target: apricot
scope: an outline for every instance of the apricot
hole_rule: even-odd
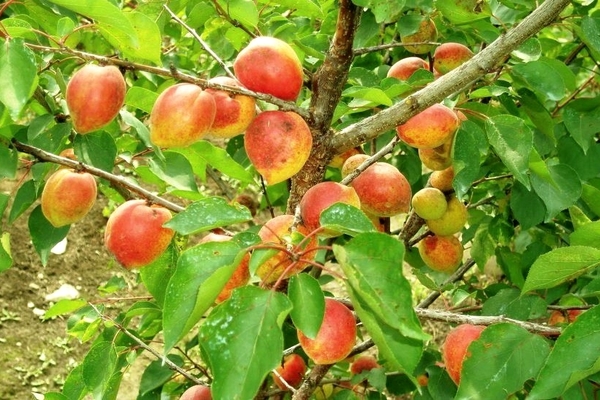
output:
[[[418,244],[419,253],[424,263],[430,268],[436,271],[448,273],[454,272],[461,262],[463,257],[463,247],[457,236],[446,236],[432,235],[424,238]]]
[[[449,43],[444,43],[437,47],[434,53],[434,60],[433,65],[436,71],[443,75],[458,67],[473,57],[474,53],[469,48],[462,44],[453,42],[447,42]]]
[[[466,324],[462,324],[451,330],[447,335],[441,349],[442,358],[450,378],[459,386],[463,363],[466,358],[470,357],[468,350],[469,345],[475,340],[479,338],[485,326]]]
[[[574,322],[577,318],[584,310],[578,309],[571,309],[566,311],[557,310],[553,310],[548,320],[548,325],[553,326],[563,325]]]
[[[351,363],[350,367],[350,371],[352,375],[357,375],[365,371],[369,371],[373,369],[380,368],[380,366],[375,357],[371,355],[360,355]]]
[[[340,154],[335,155],[329,163],[328,166],[332,167],[333,168],[342,168],[343,165],[348,158],[354,155],[358,154],[362,154],[362,149],[359,147],[355,148],[353,148],[344,152]]]
[[[97,184],[93,176],[86,172],[76,172],[74,169],[62,168],[52,174],[47,180],[42,192],[41,199],[41,206],[42,212],[48,221],[55,227],[59,227],[72,224],[81,220],[88,213],[95,203],[97,194]]]
[[[360,208],[361,206],[360,200],[356,190],[352,187],[340,184],[341,183],[330,181],[325,181],[317,184],[308,189],[301,199],[299,204],[301,217],[304,224],[308,230],[312,232],[320,227],[320,216],[322,211],[334,204],[339,202],[351,205]],[[334,234],[331,232],[323,232],[323,234]]]
[[[174,231],[162,225],[172,218],[170,210],[158,205],[150,205],[144,200],[128,200],[115,209],[108,219],[105,230],[104,241],[107,248],[122,266],[128,269],[143,267],[153,262],[167,249],[175,233]]]
[[[300,171],[309,157],[312,147],[312,134],[308,126],[301,116],[294,112],[274,111],[266,111],[261,113],[254,119],[246,130],[245,139],[245,148],[249,159],[256,169],[263,177],[269,186],[278,183],[290,178]]]
[[[253,91],[269,94],[283,100],[295,101],[301,91],[303,83],[303,71],[301,62],[292,47],[282,40],[272,37],[263,36],[252,39],[248,45],[240,51],[234,62],[233,67],[236,77],[244,86]]]
[[[272,374],[275,384],[282,390],[289,390],[289,386],[294,387],[298,387],[302,381],[307,369],[304,359],[300,355],[293,353],[284,357],[283,364],[279,366],[275,369],[278,374]],[[281,380],[283,379],[287,384],[287,385]]]
[[[442,144],[434,148],[424,148],[418,149],[418,154],[419,158],[425,167],[435,171],[436,170],[442,170],[451,166],[453,161],[452,156],[452,150],[454,138],[454,133]]]
[[[370,157],[365,154],[354,154],[346,159],[342,165],[341,174],[343,178],[344,178],[353,172],[357,168],[365,161]]]
[[[169,87],[159,95],[150,113],[150,139],[154,145],[165,148],[186,147],[202,139],[209,131],[215,119],[216,111],[215,99],[211,94],[196,85],[188,83],[181,83]]]
[[[447,202],[446,197],[443,192],[438,189],[431,187],[426,187],[421,189],[414,194],[411,201],[414,212],[420,217],[424,219],[434,219],[441,218],[447,210]]]
[[[399,138],[408,145],[415,148],[434,148],[439,146],[450,139],[459,126],[460,122],[455,112],[442,104],[435,104],[417,114],[401,125],[396,128]]]
[[[443,192],[449,192],[453,190],[454,168],[451,166],[443,170],[432,172],[429,178],[429,184],[433,187],[437,188]]]
[[[381,217],[388,217],[408,212],[412,194],[410,184],[403,174],[395,167],[389,163],[381,162],[375,162],[366,169],[351,182],[350,186],[354,188],[360,200],[361,209],[368,214]]]
[[[205,90],[214,97],[216,108],[215,118],[209,132],[210,136],[222,138],[230,138],[243,133],[255,117],[255,112],[256,104],[255,99],[249,96],[233,93],[223,90],[219,90],[208,88]],[[235,87],[243,87],[238,81],[230,77],[223,76],[210,79],[208,82]]]
[[[202,385],[199,384],[192,386],[185,391],[179,399],[180,400],[212,400],[212,396],[211,391],[209,387]]]
[[[446,236],[460,232],[466,224],[468,217],[468,212],[466,207],[463,202],[456,198],[456,196],[451,196],[447,201],[447,208],[444,214],[440,218],[434,219],[426,219],[427,226],[431,231],[437,235]]]
[[[317,364],[334,364],[346,358],[354,346],[356,338],[356,322],[353,314],[345,305],[338,301],[330,298],[326,298],[323,320],[321,326],[314,339],[307,337],[298,329],[297,334],[300,345],[307,355]]]
[[[276,282],[284,273],[283,280],[305,269],[310,265],[308,261],[296,261],[295,265],[289,270],[288,269],[295,261],[295,256],[302,252],[302,258],[306,260],[312,260],[316,255],[316,250],[310,251],[318,246],[318,239],[314,236],[306,240],[302,238],[299,240],[295,240],[291,231],[294,221],[294,215],[281,215],[268,220],[259,230],[258,234],[263,244],[291,245],[294,255],[282,250],[278,251],[273,255],[267,259],[257,268],[256,273],[264,283],[271,284]],[[311,232],[304,225],[300,224],[296,228],[297,233],[305,237]]]
[[[432,42],[437,40],[437,34],[438,34],[436,26],[432,19],[426,18],[420,23],[417,31],[409,35],[405,35],[401,37],[401,42],[406,45],[403,47],[408,51],[415,54],[424,54],[429,52],[433,49],[434,45],[425,43],[421,44],[410,44],[413,43]]]
[[[85,134],[99,129],[107,125],[116,117],[124,103],[126,92],[126,83],[119,69],[115,66],[102,66],[91,64],[87,64],[76,72],[69,81],[67,85],[65,98],[75,131],[80,134]]]
[[[393,64],[389,70],[388,69],[387,77],[392,77],[396,78],[400,80],[408,80],[417,70],[422,69],[429,70],[429,64],[427,61],[415,56],[407,57],[400,60]]]
[[[231,295],[234,289],[246,285],[250,279],[249,264],[250,258],[250,254],[246,253],[228,281],[220,292],[215,301],[218,304],[228,299]],[[232,237],[227,235],[211,232],[201,239],[199,243],[228,241],[232,239]]]

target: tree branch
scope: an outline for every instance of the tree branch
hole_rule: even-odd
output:
[[[391,107],[363,120],[345,128],[333,137],[331,146],[337,154],[342,153],[361,144],[371,140],[405,122],[415,114],[453,94],[463,91],[475,81],[496,68],[499,61],[510,55],[512,51],[529,38],[553,21],[570,2],[569,0],[547,0],[523,20],[476,55],[458,68],[439,78],[422,89]]]

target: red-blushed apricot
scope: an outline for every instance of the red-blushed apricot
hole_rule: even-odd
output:
[[[432,235],[424,238],[418,243],[418,251],[424,263],[430,268],[436,271],[447,273],[453,273],[462,261],[464,248],[462,244],[458,238],[454,236],[446,236]]]
[[[212,400],[212,396],[210,388],[206,386],[198,384],[190,387],[183,393],[179,400]]]
[[[345,153],[335,155],[329,163],[328,166],[332,167],[333,168],[342,168],[343,165],[348,158],[357,154],[362,154],[362,150],[358,146],[357,148],[353,148],[344,152]]]
[[[346,159],[342,165],[341,174],[343,178],[344,178],[350,174],[365,161],[370,157],[365,154],[354,154]]]
[[[434,53],[434,60],[433,64],[436,71],[443,75],[458,67],[473,57],[473,52],[466,46],[460,43],[448,42],[449,43],[444,43],[437,47]]]
[[[306,336],[298,329],[297,333],[300,345],[307,355],[317,364],[334,364],[346,358],[354,346],[356,339],[356,322],[353,314],[345,305],[338,301],[330,298],[326,298],[323,320],[320,328],[315,338],[311,339]]]
[[[303,270],[310,265],[308,261],[312,260],[316,255],[316,248],[318,245],[318,239],[314,236],[307,239],[302,238],[293,245],[293,249],[297,254],[302,253],[302,258],[306,261],[294,260],[295,255],[290,255],[286,251],[280,250],[267,259],[257,268],[256,273],[264,283],[270,284],[274,283],[285,273],[283,279],[289,278],[290,276]],[[285,214],[269,219],[260,229],[258,234],[263,244],[272,244],[286,246],[294,242],[294,236],[291,231],[294,221],[294,216]],[[296,226],[296,232],[305,237],[311,232],[304,225],[300,224]]]
[[[440,146],[452,136],[459,126],[460,122],[455,112],[442,104],[435,104],[415,115],[403,124],[396,128],[399,138],[408,145],[415,148],[434,148]]]
[[[387,77],[392,77],[396,78],[400,80],[408,80],[417,70],[422,69],[429,70],[429,63],[421,58],[415,56],[411,57],[407,57],[400,60],[393,64],[389,70],[388,69]]]
[[[91,64],[87,64],[76,72],[69,81],[67,85],[65,99],[72,121],[74,129],[80,134],[85,134],[103,127],[110,123],[117,115],[124,103],[126,92],[126,83],[119,69],[114,66],[102,66]]]
[[[155,146],[167,148],[186,147],[200,140],[207,134],[215,119],[216,111],[215,99],[211,94],[196,85],[188,83],[179,83],[164,90],[158,97],[150,113],[150,140]]]
[[[465,204],[453,195],[451,195],[447,200],[447,206],[446,210],[442,216],[436,219],[426,219],[427,226],[434,234],[442,236],[448,236],[460,232],[466,224],[468,217],[468,212]]]
[[[564,311],[558,310],[554,310],[552,311],[548,320],[548,325],[555,326],[562,325],[574,322],[577,318],[584,310],[578,309],[572,309]]]
[[[415,213],[420,217],[424,219],[432,219],[441,218],[447,210],[447,202],[445,194],[438,189],[431,187],[426,187],[419,190],[413,195],[411,203]]]
[[[41,206],[42,212],[48,221],[55,227],[59,227],[72,224],[81,220],[91,209],[95,203],[97,194],[97,184],[93,176],[86,172],[77,172],[72,169],[62,168],[52,174],[47,180],[42,192],[41,199]]]
[[[457,385],[460,383],[462,367],[464,360],[469,357],[468,348],[473,341],[479,338],[485,326],[467,324],[463,324],[456,327],[447,334],[445,341],[442,346],[442,358],[448,373],[451,378]]]
[[[170,211],[162,206],[150,205],[144,200],[128,200],[115,209],[107,221],[104,238],[105,245],[123,267],[130,269],[143,267],[155,261],[168,247],[175,233],[174,231],[162,225],[172,218]]]
[[[301,116],[294,112],[276,111],[266,111],[259,114],[251,123],[246,131],[244,144],[249,159],[256,169],[263,177],[269,186],[278,183],[290,178],[300,171],[309,157],[312,147],[312,134],[308,126]]]
[[[354,188],[360,200],[360,206],[362,210],[368,214],[381,217],[388,217],[408,212],[412,194],[410,184],[403,174],[395,167],[389,163],[381,162],[376,162],[367,168],[350,183],[350,186]]]
[[[248,253],[244,255],[244,256],[230,278],[217,297],[215,301],[218,304],[228,299],[231,295],[234,289],[246,285],[250,279],[249,264],[250,258],[250,254]],[[227,235],[210,232],[199,241],[199,243],[228,241],[232,239],[232,237]]]
[[[240,51],[234,62],[233,67],[237,79],[247,88],[253,91],[272,95],[283,100],[295,101],[301,91],[303,83],[303,72],[302,65],[297,55],[291,46],[282,40],[273,37],[261,36],[252,39],[248,45]]]
[[[256,103],[254,98],[249,96],[233,93],[223,90],[218,90],[207,87],[206,92],[210,93],[214,98],[216,107],[216,113],[215,118],[209,132],[210,136],[224,138],[230,138],[243,133],[255,117],[256,111]],[[232,78],[224,76],[211,78],[208,82],[223,85],[235,87],[243,87],[238,81]]]
[[[380,368],[380,366],[375,357],[371,355],[363,355],[365,354],[359,356],[351,363],[350,367],[350,371],[352,375],[357,375],[365,371],[369,371],[373,369]]]
[[[285,356],[282,365],[278,366],[276,369],[277,374],[273,373],[272,376],[275,383],[281,390],[289,390],[289,386],[294,387],[298,387],[302,381],[307,369],[304,359],[299,355],[293,352],[292,354]],[[285,380],[285,383],[281,380]]]
[[[436,26],[432,19],[426,18],[420,24],[417,31],[409,35],[405,35],[401,37],[401,42],[406,45],[403,47],[408,51],[415,54],[424,54],[430,52],[435,45],[422,42],[432,42],[437,40],[437,34],[438,34]],[[410,44],[412,43],[421,43],[419,44]]]
[[[443,192],[449,192],[453,190],[454,170],[452,166],[451,166],[443,170],[432,172],[429,178],[429,183],[431,186],[440,190]]]
[[[319,183],[308,189],[302,198],[299,204],[301,217],[304,224],[308,230],[312,232],[320,227],[320,218],[322,211],[334,204],[339,202],[351,205],[360,208],[360,200],[354,188],[331,181],[327,181]],[[332,234],[332,232],[323,232],[323,234]]]

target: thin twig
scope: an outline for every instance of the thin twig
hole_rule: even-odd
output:
[[[475,261],[473,259],[469,259],[462,265],[450,276],[439,286],[442,288],[447,285],[455,282],[459,280],[475,265]],[[416,308],[420,309],[424,309],[429,307],[437,298],[441,296],[442,291],[437,291],[432,293],[419,303]]]
[[[400,139],[395,135],[390,142],[374,154],[368,158],[362,163],[353,171],[344,178],[340,183],[344,185],[349,185],[354,179],[368,168],[368,167],[376,162],[384,156],[393,151],[394,148]]]
[[[390,43],[374,46],[355,49],[353,51],[355,55],[361,55],[369,53],[376,52],[383,50],[400,47],[420,45],[433,45],[437,46],[442,43],[436,42],[432,42],[428,41],[426,42],[410,42],[404,43],[398,42]]]

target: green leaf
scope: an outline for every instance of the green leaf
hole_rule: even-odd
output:
[[[66,396],[60,393],[53,392],[49,392],[44,394],[44,400],[68,400],[70,399]]]
[[[31,179],[23,183],[19,188],[15,196],[14,201],[11,208],[9,216],[9,223],[13,222],[21,215],[34,203],[37,198],[37,194],[35,182]]]
[[[325,303],[324,296],[319,283],[316,279],[309,275],[304,273],[300,273],[291,277],[288,286],[288,296],[292,303],[293,307],[290,315],[295,327],[301,331],[309,338],[314,339],[316,336],[321,325],[323,318]]]
[[[522,119],[509,115],[497,115],[486,120],[486,131],[488,139],[494,150],[512,174],[524,185],[529,189],[530,185],[529,179],[527,175],[529,164],[529,157],[533,147],[533,133],[530,128],[526,125]]]
[[[386,94],[382,89],[376,88],[350,87],[343,92],[343,96],[351,97],[357,99],[363,100],[379,105],[391,106],[393,102]]]
[[[206,164],[212,165],[213,167],[232,178],[239,180],[244,183],[251,183],[255,180],[253,174],[235,161],[231,157],[225,150],[215,146],[208,141],[202,140],[186,148],[173,150],[185,155],[192,165],[194,169],[194,173],[201,177],[205,175],[204,169]]]
[[[108,172],[112,173],[117,153],[117,150],[115,142],[111,135],[104,131],[95,131],[84,135],[76,135],[74,141],[74,151],[78,158],[83,162]]]
[[[187,334],[200,319],[206,310],[213,305],[214,301],[233,273],[239,263],[240,247],[234,240],[224,242],[207,242],[191,248],[183,252],[179,258],[176,269],[167,285],[163,310],[163,325],[165,341],[165,353],[169,352],[185,334]]]
[[[165,151],[163,154],[163,159],[156,156],[149,159],[148,162],[150,169],[154,174],[169,185],[175,188],[183,191],[198,192],[198,188],[195,181],[193,171],[190,163],[185,156],[179,153],[171,151]]]
[[[581,181],[584,182],[600,174],[600,165],[597,161],[600,157],[600,144],[594,142],[589,148],[585,154],[584,151],[581,147],[572,137],[564,136],[558,142],[558,148],[557,146],[559,160],[561,164],[566,164],[575,170]]]
[[[209,197],[195,202],[191,204],[183,211],[179,213],[166,223],[165,226],[174,230],[183,235],[187,235],[210,230],[219,227],[223,227],[234,224],[248,221],[252,219],[250,211],[244,206],[237,204],[229,204],[225,199],[218,197]]]
[[[542,162],[537,164],[537,168],[542,168],[542,173],[540,174],[538,169],[532,167],[531,182],[534,190],[544,203],[546,207],[545,222],[549,222],[561,211],[571,206],[580,198],[582,191],[582,186],[578,175],[572,168],[564,164],[548,165]],[[552,181],[547,181],[548,177]]]
[[[320,225],[328,231],[354,236],[360,233],[377,231],[372,222],[359,208],[343,203],[335,203],[323,211],[320,216]]]
[[[370,9],[375,16],[377,24],[394,22],[404,7],[406,0],[353,0],[352,2],[357,5]]]
[[[147,126],[145,125],[131,113],[123,108],[119,113],[119,114],[124,122],[128,125],[134,128],[137,134],[146,147],[152,148],[153,146],[150,139],[150,132]],[[128,93],[132,90],[130,89]]]
[[[123,13],[130,23],[137,38],[137,45],[130,47],[126,46],[122,49],[129,58],[145,60],[150,61],[157,65],[162,65],[161,60],[161,50],[162,40],[160,31],[158,25],[151,18],[140,12],[134,11]]]
[[[34,54],[29,48],[25,47],[23,39],[12,39],[10,40],[4,40],[4,43],[0,44],[0,102],[4,104],[8,109],[13,120],[17,120],[22,110],[30,98],[33,94],[38,82],[37,71]]]
[[[512,189],[510,199],[510,206],[513,213],[518,222],[520,223],[523,230],[526,230],[544,221],[544,217],[546,213],[545,205],[538,195],[532,190],[528,190],[525,186],[518,182],[515,182]]]
[[[82,375],[83,368],[83,364],[79,364],[73,368],[67,376],[64,383],[62,392],[65,394],[68,399],[82,399],[88,391],[85,386]]]
[[[113,343],[108,341],[102,341],[93,345],[83,360],[82,378],[87,388],[91,391],[99,391],[103,392],[107,387],[110,380],[114,372],[118,358],[116,349]]]
[[[12,266],[13,262],[10,246],[10,234],[4,231],[0,237],[0,273],[8,269]]]
[[[146,112],[146,113],[150,113],[156,100],[158,96],[156,92],[143,87],[135,86],[129,88],[126,94],[125,100],[125,104],[132,107],[139,109]]]
[[[16,177],[17,168],[18,164],[18,153],[14,150],[8,147],[0,146],[0,177],[4,178],[13,179]]]
[[[546,315],[546,303],[541,297],[534,295],[520,295],[520,290],[515,288],[507,288],[501,290],[496,294],[483,303],[482,315],[501,315],[506,317],[525,321],[542,317]]]
[[[573,138],[582,149],[585,154],[594,141],[594,137],[600,130],[600,100],[595,99],[577,99],[568,103],[563,110],[563,117],[565,126]]]
[[[71,225],[64,226],[56,229],[44,216],[41,209],[41,206],[38,205],[29,216],[28,225],[34,247],[36,251],[39,255],[42,263],[45,267],[47,264],[49,255],[52,248],[66,237]]]
[[[526,293],[533,290],[550,288],[573,279],[587,272],[592,270],[600,265],[600,250],[595,248],[584,246],[572,246],[557,248],[540,256],[533,264],[528,274],[521,293]]]
[[[573,246],[586,246],[593,247],[600,250],[600,241],[597,239],[600,238],[600,221],[593,221],[579,227],[570,235],[570,244]]]
[[[486,400],[504,400],[509,395],[522,389],[526,381],[535,378],[542,367],[550,350],[548,342],[541,336],[531,333],[521,327],[507,323],[500,323],[489,326],[483,331],[479,339],[471,343],[468,350],[470,354],[463,363],[460,385],[455,399],[468,399],[479,398],[484,392]]]
[[[479,177],[482,154],[482,149],[487,149],[488,146],[485,135],[481,128],[473,122],[469,121],[463,121],[455,136],[453,147],[453,166],[455,174],[453,184],[458,198],[462,199],[469,189],[474,181]]]
[[[522,109],[536,127],[538,129],[549,139],[553,142],[555,142],[554,129],[555,124],[548,110],[538,99],[532,91],[526,88],[521,88],[518,92]]]
[[[214,309],[200,328],[199,341],[204,352],[208,357],[208,362],[213,374],[212,396],[216,399],[253,399],[270,371],[280,365],[283,349],[283,335],[281,330],[283,322],[292,307],[287,297],[280,293],[251,286],[245,286],[233,292],[230,299]]]
[[[453,24],[460,25],[465,24],[469,24],[482,19],[488,19],[491,14],[488,3],[483,3],[467,0],[463,0],[461,1],[436,1],[436,7],[439,12]]]
[[[161,254],[157,260],[139,270],[140,276],[142,281],[149,292],[156,300],[158,305],[163,306],[167,287],[164,283],[169,281],[175,271],[175,267],[177,258],[176,250],[174,244],[170,244],[166,251]]]
[[[259,21],[259,14],[258,9],[254,1],[250,0],[230,0],[226,1],[220,0],[219,2],[223,8],[227,10],[232,19],[241,23],[250,28],[256,28]]]
[[[323,12],[321,8],[320,2],[315,0],[279,0],[275,3],[281,6],[287,8],[294,10],[294,14],[311,17],[323,18]],[[258,0],[258,3],[267,4],[265,5],[271,6],[274,4],[271,0]]]
[[[87,301],[78,299],[73,300],[67,299],[61,299],[55,304],[46,311],[43,318],[46,320],[57,316],[71,313],[87,305]]]
[[[589,184],[584,184],[582,188],[582,196],[581,194],[582,199],[595,215],[600,217],[600,190],[596,187]]]
[[[528,400],[559,398],[570,387],[581,380],[595,373],[600,371],[600,332],[600,307],[596,306],[579,315],[573,323],[569,324],[558,338],[536,381],[535,385],[527,397]]]
[[[402,243],[391,236],[380,233],[362,233],[351,240],[344,246],[334,245],[334,253],[347,279],[347,284],[354,289],[355,294],[363,299],[364,305],[389,326],[399,330],[401,334],[414,339],[425,340],[430,337],[423,332],[412,305],[411,289],[410,284],[402,274],[402,264],[404,257],[404,247]]]
[[[140,382],[139,392],[138,396],[141,397],[148,394],[154,390],[158,389],[171,379],[175,372],[174,370],[167,366],[163,359],[153,361],[147,366],[142,375]],[[180,367],[183,367],[184,363],[183,359],[179,355],[169,354],[166,358],[174,364]]]
[[[525,84],[539,95],[552,101],[559,101],[565,98],[571,91],[575,89],[575,76],[567,66],[559,60],[542,57],[536,61],[514,65],[512,72],[514,76],[522,80]]]
[[[581,20],[581,27],[574,26],[574,30],[583,42],[587,47],[591,54],[594,59],[598,62],[600,61],[600,20],[597,18],[593,18],[588,16],[584,16]]]

